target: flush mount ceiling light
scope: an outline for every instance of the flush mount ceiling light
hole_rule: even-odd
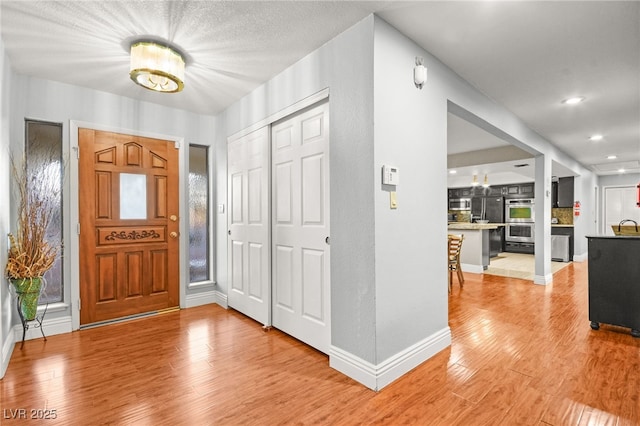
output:
[[[585,97],[570,97],[572,98],[568,98],[562,101],[563,104],[572,105],[578,104],[584,101],[585,99]]]
[[[455,170],[451,170],[450,169],[449,174],[455,174],[458,172]]]
[[[131,48],[130,77],[134,82],[147,89],[160,92],[173,93],[181,91],[184,86],[184,74],[185,62],[181,54],[172,48],[156,42],[144,41],[133,42]]]
[[[617,159],[617,156],[615,155],[611,155],[607,156],[607,159],[611,160],[616,159]]]
[[[594,141],[599,141],[603,139],[603,135],[597,134],[596,134],[589,137],[589,140]]]

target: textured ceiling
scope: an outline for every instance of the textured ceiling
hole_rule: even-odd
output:
[[[338,1],[279,2],[207,1],[1,1],[1,35],[15,72],[101,90],[205,114],[215,114],[363,18],[374,12],[407,35],[492,99],[519,116],[529,127],[599,174],[617,173],[611,162],[632,166],[640,162],[640,1],[532,1],[364,2]],[[188,54],[185,91],[170,95],[154,93],[134,85],[128,78],[130,40],[150,36],[167,40]],[[451,153],[503,144],[471,126],[452,127],[449,145]],[[586,96],[585,103],[571,108],[559,102],[573,95]],[[603,133],[605,140],[596,143],[586,140],[593,133]],[[606,160],[609,154],[617,154],[617,160]]]

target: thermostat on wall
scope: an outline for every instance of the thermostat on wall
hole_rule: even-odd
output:
[[[385,165],[383,167],[383,179],[382,183],[386,185],[398,185],[399,181],[399,172],[397,167]]]

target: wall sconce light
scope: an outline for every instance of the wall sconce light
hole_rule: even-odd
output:
[[[471,183],[472,187],[473,185],[474,187],[479,185],[478,178],[477,180],[477,175],[473,175],[473,181]]]
[[[150,90],[169,93],[178,92],[182,90],[184,86],[184,75],[185,63],[182,55],[173,49],[167,46],[153,42],[142,41],[131,44],[130,78],[137,84]]]
[[[427,80],[427,68],[423,64],[423,57],[416,57],[415,62],[416,66],[414,68],[414,81],[415,85],[418,89],[422,89],[423,85]]]
[[[487,174],[485,174],[484,179],[484,181],[482,185],[484,188],[488,188],[490,186],[488,182],[488,178]]]

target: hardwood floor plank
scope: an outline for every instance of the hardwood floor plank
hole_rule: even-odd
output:
[[[56,409],[56,420],[30,421],[2,418],[2,425],[35,424],[60,425],[122,424],[143,425],[333,424],[342,425],[496,425],[535,424],[556,426],[598,424],[639,425],[640,339],[634,339],[625,328],[603,325],[598,332],[589,329],[586,264],[573,263],[554,275],[553,285],[539,286],[525,280],[466,273],[464,288],[454,287],[449,299],[449,319],[453,344],[381,391],[375,393],[329,367],[328,357],[275,329],[265,333],[258,323],[236,312],[211,305],[60,335],[25,342],[24,349],[15,348],[5,377],[0,382],[0,409]]]

